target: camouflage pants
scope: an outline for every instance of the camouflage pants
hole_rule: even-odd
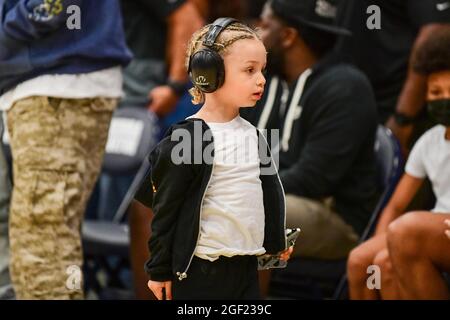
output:
[[[80,231],[85,207],[99,173],[103,156],[112,113],[117,104],[117,100],[100,98],[75,100],[40,97],[31,97],[16,102],[7,113],[8,128],[10,136],[13,160],[14,185],[10,213],[10,269],[13,285],[18,299],[76,299],[83,298],[82,285],[80,290],[82,258]],[[75,274],[78,278],[78,285],[73,286],[73,281],[68,278],[74,275],[73,270],[79,270]]]

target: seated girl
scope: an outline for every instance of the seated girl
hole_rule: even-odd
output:
[[[429,114],[438,124],[426,132],[416,143],[406,164],[405,173],[398,185],[390,201],[382,213],[373,237],[356,248],[350,254],[347,270],[351,299],[450,299],[449,287],[444,279],[443,272],[450,272],[450,241],[446,238],[449,234],[445,221],[450,218],[450,27],[435,34],[421,45],[414,62],[415,69],[428,77],[427,101]],[[434,208],[430,211],[404,212],[426,177],[430,180],[437,200]],[[379,289],[369,289],[367,282],[369,275],[367,271],[372,264],[379,267],[381,278]]]

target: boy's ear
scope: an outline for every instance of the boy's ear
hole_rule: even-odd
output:
[[[284,49],[290,48],[295,42],[298,36],[298,31],[294,28],[289,27],[285,27],[282,31],[281,37],[282,37],[281,45],[282,45]]]

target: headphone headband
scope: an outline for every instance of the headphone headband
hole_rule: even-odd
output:
[[[210,48],[213,47],[214,44],[217,38],[223,30],[224,30],[231,24],[235,22],[237,22],[237,20],[233,18],[222,17],[215,20],[211,25],[207,33],[203,42],[203,45]]]

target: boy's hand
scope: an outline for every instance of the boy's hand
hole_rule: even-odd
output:
[[[447,236],[450,240],[450,219],[445,219],[444,222],[447,226],[449,228],[445,230],[446,237]]]
[[[172,281],[160,282],[149,280],[148,282],[148,286],[158,300],[163,300],[163,289],[165,289],[165,299],[168,300],[172,300],[172,295],[171,291]]]
[[[293,251],[293,246],[290,247],[284,251],[283,250],[280,254],[280,259],[284,261],[288,261]]]

